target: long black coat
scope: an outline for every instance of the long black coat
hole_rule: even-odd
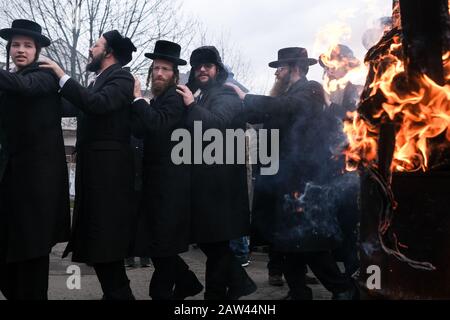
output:
[[[192,242],[205,243],[232,240],[249,234],[250,219],[247,180],[247,171],[245,165],[235,165],[217,164],[209,165],[192,165],[191,189],[192,213]],[[186,126],[190,128],[192,137],[194,137],[193,131],[194,121],[201,121],[203,132],[212,128],[219,129],[225,138],[225,129],[245,128],[245,124],[238,120],[238,116],[242,111],[242,104],[235,92],[221,85],[217,85],[204,92],[201,99],[189,107],[186,119]],[[227,155],[224,149],[224,160]],[[210,143],[204,143],[204,147]]]
[[[68,240],[70,231],[70,219],[68,177],[61,123],[62,110],[58,82],[55,76],[50,72],[39,69],[38,64],[33,64],[17,73],[10,73],[4,70],[0,71],[0,116],[3,134],[2,156],[6,170],[0,184],[0,262],[18,262],[46,256],[54,245]]]
[[[143,184],[139,223],[135,251],[136,256],[164,257],[176,255],[187,251],[189,246],[190,224],[190,165],[174,165],[171,158],[172,149],[178,143],[171,141],[172,133],[183,126],[182,122],[185,109],[182,98],[176,91],[176,87],[172,86],[164,93],[156,98],[151,100],[150,105],[143,99],[133,102],[133,126],[136,135],[144,138],[143,179]]]
[[[134,176],[132,151],[130,146],[131,128],[131,103],[133,95],[134,80],[131,74],[116,64],[103,71],[96,80],[95,84],[86,89],[73,80],[68,80],[61,91],[61,95],[81,111],[78,117],[77,148],[76,194],[72,236],[65,253],[73,252],[72,260],[76,262],[93,263],[103,263],[121,260],[128,255],[129,247],[136,215],[132,205],[134,190]]]
[[[280,134],[280,163],[279,172],[273,176],[259,176],[256,181],[253,210],[253,217],[254,225],[264,238],[274,245],[277,250],[289,252],[296,251],[303,251],[326,250],[336,245],[335,238],[339,232],[336,228],[335,217],[330,217],[329,212],[332,208],[327,207],[322,209],[321,204],[327,200],[327,194],[319,189],[311,189],[308,194],[309,198],[304,198],[307,204],[301,202],[299,196],[304,194],[307,183],[312,182],[319,185],[328,179],[329,171],[328,166],[331,156],[327,139],[327,130],[323,110],[324,100],[323,89],[319,83],[312,81],[308,81],[304,78],[295,83],[285,94],[279,97],[272,97],[252,95],[247,95],[244,101],[247,117],[254,122],[264,122],[264,129],[278,129]]]

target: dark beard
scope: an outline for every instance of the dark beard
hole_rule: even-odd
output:
[[[289,89],[290,85],[290,75],[282,79],[276,81],[272,89],[271,88],[270,96],[273,97],[278,97],[282,95]]]
[[[103,54],[102,55],[95,58],[86,66],[87,71],[97,73],[101,68],[102,63],[105,57]]]
[[[209,80],[205,83],[202,82],[197,79],[196,79],[195,83],[197,87],[203,90],[207,90],[215,86],[217,82],[216,79],[209,78]]]
[[[153,95],[153,96],[157,97],[163,94],[169,87],[174,86],[175,86],[175,80],[173,76],[172,78],[166,81],[162,82],[155,83],[155,82],[153,79],[152,82],[151,91]]]

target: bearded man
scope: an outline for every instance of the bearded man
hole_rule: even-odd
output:
[[[249,210],[246,166],[237,164],[232,165],[215,162],[211,164],[202,163],[192,166],[191,189],[192,226],[191,233],[192,239],[207,256],[205,292],[204,296],[206,300],[235,300],[248,295],[257,290],[256,285],[246,272],[230,249],[230,241],[245,236],[249,235],[250,219]],[[244,128],[245,124],[236,118],[242,110],[242,105],[235,93],[224,85],[228,74],[217,49],[213,46],[203,46],[193,51],[190,58],[191,70],[187,86],[179,86],[178,93],[182,95],[187,109],[185,124],[191,131],[191,135],[195,138],[195,127],[200,121],[205,133],[208,128],[220,130],[224,137],[227,129]],[[194,146],[194,156],[200,156]],[[231,151],[224,147],[223,154]]]
[[[52,60],[40,65],[53,71],[59,79],[62,96],[78,110],[76,192],[72,235],[64,256],[71,252],[73,261],[93,265],[101,285],[105,300],[130,300],[135,299],[130,288],[123,261],[128,255],[131,238],[136,216],[131,205],[134,193],[133,155],[130,147],[131,127],[131,103],[133,99],[134,80],[132,75],[122,68],[132,60],[132,52],[137,51],[130,39],[122,37],[117,30],[104,33],[89,50],[90,60],[87,70],[96,73],[96,79],[86,89],[69,76]]]
[[[310,67],[318,62],[308,57],[307,49],[297,47],[279,49],[277,61],[269,63],[269,67],[276,68],[276,81],[269,96],[247,94],[234,85],[230,84],[244,103],[244,114],[249,116],[249,121],[255,123],[264,123],[265,128],[271,130],[275,129],[280,131],[280,170],[276,176],[259,176],[256,181],[253,211],[253,221],[256,228],[276,250],[284,255],[282,270],[290,290],[289,299],[299,300],[312,299],[312,290],[306,286],[306,265],[309,265],[316,276],[327,289],[332,292],[335,299],[350,299],[356,297],[356,290],[350,280],[342,275],[333,258],[330,251],[336,244],[337,233],[331,232],[331,236],[319,234],[310,226],[317,222],[301,204],[301,196],[306,194],[308,182],[320,183],[327,178],[327,163],[331,157],[326,143],[326,128],[322,128],[323,122],[324,92],[322,86],[314,81],[308,81],[306,76]]]
[[[188,251],[190,240],[190,169],[187,165],[175,165],[171,160],[171,153],[175,143],[171,141],[172,132],[183,127],[183,118],[185,111],[182,97],[176,92],[179,79],[179,71],[178,66],[188,64],[185,60],[180,59],[181,48],[178,44],[168,41],[161,40],[156,42],[154,53],[145,53],[146,57],[153,60],[149,73],[147,87],[151,82],[151,90],[153,97],[149,104],[142,98],[140,81],[136,79],[134,92],[135,100],[132,106],[133,110],[133,130],[135,135],[144,139],[143,178],[142,200],[140,207],[140,216],[135,251],[135,255],[151,257],[155,268],[150,285],[149,295],[155,300],[182,300],[189,296],[194,296],[202,291],[203,287],[189,267],[178,254]]]

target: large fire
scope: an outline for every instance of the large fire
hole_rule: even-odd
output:
[[[445,134],[446,141],[450,141],[450,130],[448,130],[450,123],[450,87],[449,82],[441,87],[425,75],[418,75],[410,87],[414,87],[414,90],[402,90],[402,85],[405,80],[405,63],[394,53],[401,49],[401,43],[399,38],[395,38],[388,53],[380,58],[379,63],[375,63],[374,72],[375,78],[370,86],[371,92],[369,96],[373,97],[381,92],[386,100],[379,111],[372,115],[373,120],[381,122],[385,120],[393,122],[396,127],[396,142],[391,171],[402,172],[425,171],[429,169],[429,162],[430,156],[434,150],[432,139]],[[349,118],[344,125],[344,130],[348,138],[349,146],[345,153],[347,160],[347,169],[352,172],[360,165],[369,165],[376,166],[378,141],[379,137],[379,126],[377,126],[357,112],[348,114]],[[447,80],[450,81],[450,52],[443,57]]]

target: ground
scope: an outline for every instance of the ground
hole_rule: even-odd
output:
[[[68,279],[67,268],[74,264],[68,259],[61,260],[64,245],[58,245],[52,252],[50,259],[49,300],[98,300],[102,298],[102,294],[100,286],[93,269],[85,265],[80,265],[81,271],[81,290],[69,290],[66,283]],[[282,287],[273,287],[268,284],[267,265],[267,254],[260,252],[254,252],[251,257],[251,264],[246,268],[248,273],[258,286],[258,290],[253,294],[242,299],[245,300],[277,300],[281,299],[287,295],[288,290],[286,284]],[[149,282],[153,271],[152,267],[148,268],[128,268],[127,272],[131,282],[131,288],[137,300],[149,300],[148,291]],[[182,255],[191,268],[197,275],[202,283],[204,283],[205,267],[205,257],[200,250],[192,248],[188,253]],[[319,283],[309,286],[313,289],[314,299],[319,300],[326,300],[331,298],[331,294],[327,291]],[[192,298],[194,300],[203,300],[203,292],[197,296]],[[0,292],[0,300],[4,299]]]

